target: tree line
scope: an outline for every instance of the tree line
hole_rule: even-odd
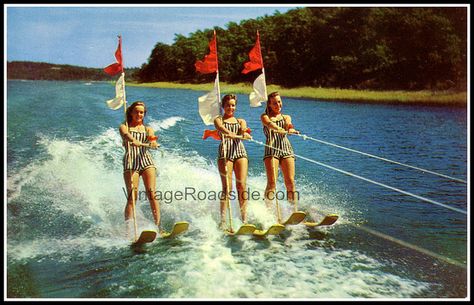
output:
[[[176,34],[173,45],[156,43],[147,61],[133,76],[140,82],[170,81],[196,83],[213,81],[214,75],[201,75],[195,71],[194,63],[209,53],[208,44],[215,30],[217,34],[217,42],[220,80],[232,83],[253,81],[260,71],[252,72],[247,75],[241,74],[244,62],[248,61],[248,53],[255,43],[257,29],[259,31],[267,84],[275,84],[287,87],[306,86],[365,89],[400,89],[405,90],[466,88],[467,72],[467,7],[399,7],[395,8],[385,7],[366,8],[362,7],[310,7],[291,10],[283,14],[276,11],[275,15],[228,23],[225,29],[219,27],[193,32],[188,37]]]
[[[175,35],[174,43],[170,45],[158,42],[154,47],[146,63],[139,68],[126,69],[128,81],[148,82],[167,81],[186,83],[213,82],[215,74],[203,75],[195,71],[194,63],[209,53],[208,44],[216,30],[220,80],[231,83],[251,82],[259,75],[260,71],[242,74],[243,64],[249,60],[248,53],[255,44],[257,30],[259,31],[267,84],[274,84],[286,87],[309,86],[317,87],[386,90],[454,89],[466,90],[467,82],[467,7],[395,7],[377,7],[373,8],[357,7],[310,7],[291,10],[283,14],[277,11],[274,15],[228,23],[225,28],[216,27],[211,29],[199,30],[188,35]],[[68,80],[115,80],[100,68],[89,68],[66,65],[15,61],[7,63],[7,79]]]
[[[14,79],[39,80],[47,80],[70,81],[76,80],[93,81],[105,81],[116,80],[117,77],[110,76],[104,72],[102,68],[91,68],[68,65],[62,65],[38,62],[20,61],[7,62],[7,79]],[[138,68],[131,69],[127,69],[127,75],[129,72],[131,76],[126,78],[131,81],[135,80],[132,75],[136,75]]]

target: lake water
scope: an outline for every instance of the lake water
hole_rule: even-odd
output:
[[[8,298],[108,298],[276,299],[435,298],[463,298],[467,296],[468,224],[467,209],[468,193],[466,184],[296,136],[290,138],[296,154],[303,157],[296,159],[296,185],[300,195],[299,207],[317,220],[327,213],[337,213],[340,217],[336,225],[308,231],[303,225],[289,226],[282,235],[259,240],[247,236],[227,237],[217,228],[219,204],[216,198],[197,196],[220,191],[221,186],[216,164],[218,141],[201,139],[203,131],[212,127],[203,124],[198,114],[197,98],[207,92],[200,91],[127,87],[128,101],[144,100],[148,107],[146,122],[155,129],[162,147],[152,153],[158,167],[157,188],[164,195],[161,204],[163,226],[168,230],[175,221],[187,220],[191,225],[187,233],[173,240],[159,239],[138,251],[131,249],[124,235],[123,211],[125,204],[121,162],[123,154],[118,128],[123,119],[123,110],[112,111],[104,103],[116,93],[111,83],[93,82],[8,81],[7,102],[7,203],[5,210],[7,225],[6,262],[7,294]],[[282,90],[283,112],[292,116],[295,127],[305,135],[359,151],[440,173],[467,181],[468,120],[466,108],[358,104],[286,98]],[[245,144],[249,157],[249,189],[263,195],[266,182],[263,164],[263,145],[248,140]],[[237,117],[245,118],[256,141],[265,142],[259,118],[264,108],[250,108],[247,95],[238,95]],[[275,216],[267,211],[261,198],[248,201],[249,222],[265,227],[275,222]],[[137,220],[139,229],[153,228],[149,203],[142,197],[137,203]],[[184,198],[164,197],[185,190],[195,190],[195,195]],[[397,191],[394,188],[458,209],[454,210]],[[239,226],[237,202],[232,200],[234,226]],[[292,210],[286,201],[281,200],[284,216]],[[315,163],[315,161],[353,174],[346,174]],[[392,187],[388,188],[353,176],[355,175]],[[283,180],[280,176],[276,189],[284,190]]]

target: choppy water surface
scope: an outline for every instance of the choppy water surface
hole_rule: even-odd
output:
[[[174,221],[187,220],[190,224],[189,233],[172,240],[158,240],[138,251],[131,249],[124,235],[123,211],[125,204],[121,162],[123,154],[118,128],[124,112],[107,109],[104,101],[113,97],[114,87],[107,83],[9,81],[7,108],[7,296],[11,298],[246,298],[255,299],[286,298],[303,299],[402,298],[464,298],[467,293],[467,215],[463,214],[298,158],[296,181],[301,200],[299,206],[317,220],[327,213],[336,213],[341,217],[334,226],[309,231],[302,226],[290,226],[282,235],[259,240],[249,237],[227,237],[217,229],[219,202],[209,194],[220,191],[220,181],[216,165],[218,141],[200,139],[205,126],[198,115],[197,98],[205,92],[127,87],[128,101],[144,100],[148,107],[147,121],[157,132],[162,148],[152,153],[158,166],[158,190],[162,195],[162,224],[168,229]],[[284,112],[292,116],[295,127],[306,135],[353,149],[467,180],[467,109],[326,102],[287,98],[283,94]],[[466,211],[467,189],[465,184],[294,136],[291,140],[297,155]],[[262,159],[263,147],[254,142],[245,142],[249,157],[249,189],[261,196],[248,203],[249,221],[265,228],[275,222],[275,216],[267,211],[262,200],[266,181]],[[237,115],[246,119],[256,141],[265,141],[259,118],[263,108],[250,108],[246,95],[239,95]],[[137,202],[137,221],[141,230],[153,227],[149,204],[143,198]],[[240,225],[236,200],[232,202],[235,226]],[[282,200],[283,212],[287,216],[291,210],[286,201]],[[276,189],[285,190],[281,176]],[[188,193],[182,198],[172,197],[179,192]]]

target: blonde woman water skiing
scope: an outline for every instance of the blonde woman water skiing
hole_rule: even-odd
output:
[[[160,205],[155,195],[156,185],[156,168],[151,154],[148,149],[144,144],[151,148],[156,148],[160,146],[156,141],[156,137],[152,128],[144,125],[144,120],[147,110],[144,102],[140,101],[136,101],[129,106],[126,111],[126,118],[127,122],[122,123],[119,128],[125,150],[123,161],[124,170],[123,173],[124,180],[127,190],[127,201],[124,214],[127,225],[127,235],[130,230],[130,224],[132,216],[134,217],[134,212],[138,189],[140,175],[142,178],[148,199],[149,200],[155,224],[160,232],[162,231],[160,227]],[[132,184],[133,186],[133,195],[132,192]]]
[[[286,134],[299,134],[299,132],[293,128],[291,116],[282,114],[282,109],[283,105],[281,97],[277,91],[269,94],[265,112],[261,116],[261,121],[263,126],[263,130],[266,138],[266,143],[264,155],[264,163],[266,171],[267,181],[265,192],[265,200],[269,208],[273,199],[275,199],[276,181],[278,174],[278,168],[281,167],[287,192],[287,198],[290,203],[296,204],[295,169],[295,158],[292,146]]]
[[[247,154],[242,139],[251,139],[247,125],[246,120],[234,117],[237,104],[237,95],[229,94],[223,97],[222,101],[223,115],[218,117],[214,120],[214,124],[222,140],[219,146],[218,153],[218,167],[222,184],[222,191],[223,195],[220,201],[220,226],[223,230],[225,227],[226,207],[228,203],[228,199],[232,188],[232,173],[235,173],[236,185],[241,217],[243,223],[247,223],[246,211],[248,196],[246,189],[246,183],[248,171],[248,161]]]

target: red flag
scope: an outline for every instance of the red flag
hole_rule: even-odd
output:
[[[209,46],[210,52],[209,54],[205,56],[203,61],[196,61],[195,65],[196,71],[205,74],[216,72],[218,71],[217,51],[216,34],[214,30],[214,36],[212,40],[210,41]]]
[[[119,37],[119,43],[117,49],[115,53],[115,57],[117,62],[109,65],[110,66],[105,67],[104,70],[106,73],[112,76],[113,76],[119,73],[123,72],[122,52],[121,51],[121,36],[117,36]]]
[[[202,139],[204,140],[210,137],[216,140],[221,140],[221,138],[217,130],[208,130],[206,129],[203,134]]]
[[[246,74],[250,72],[255,70],[262,69],[263,67],[263,63],[261,51],[259,35],[258,30],[257,33],[257,37],[256,42],[254,46],[249,53],[249,55],[250,61],[245,63],[244,64],[244,68],[242,71],[243,74]]]

